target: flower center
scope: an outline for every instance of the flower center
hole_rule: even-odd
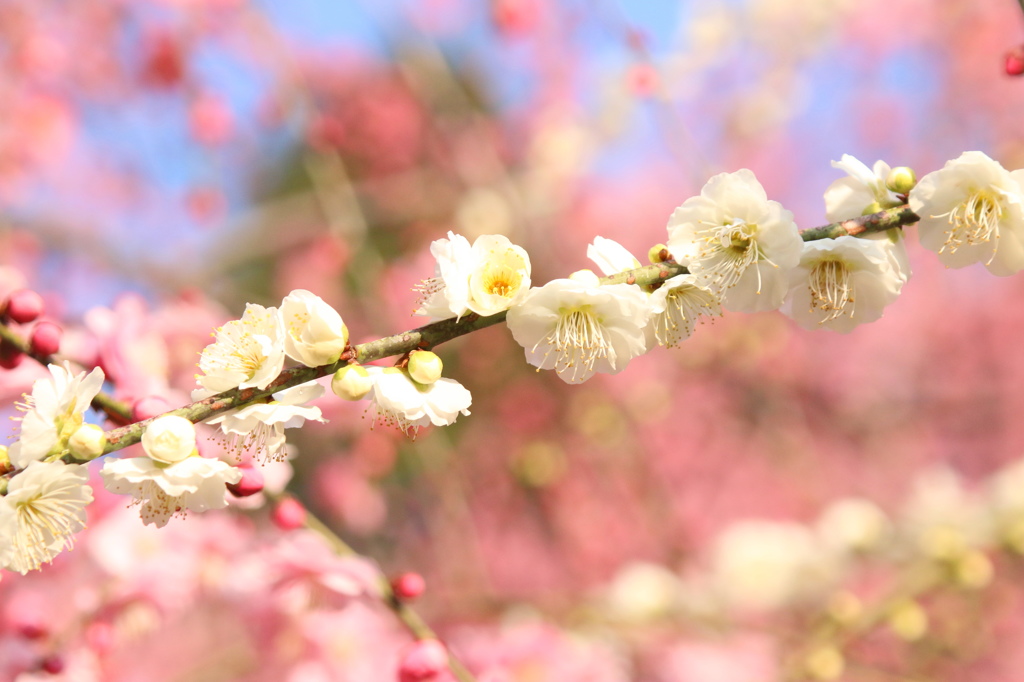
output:
[[[605,329],[600,320],[592,311],[589,305],[584,305],[559,310],[559,317],[554,329],[542,341],[550,346],[549,352],[556,352],[556,360],[554,368],[558,373],[571,372],[571,377],[576,380],[593,372],[597,359],[614,359],[614,351]]]
[[[512,298],[521,286],[522,279],[522,275],[518,272],[506,266],[500,266],[495,268],[489,268],[484,275],[484,290],[491,295],[497,295],[506,298]]]
[[[655,337],[660,345],[668,347],[674,346],[691,335],[695,324],[701,317],[715,314],[716,298],[712,292],[696,286],[685,285],[674,288],[666,294],[665,310],[653,318]]]
[[[757,225],[752,225],[737,219],[725,224],[713,224],[696,232],[696,239],[702,244],[695,264],[706,282],[718,290],[728,289],[737,283],[747,268],[765,259],[756,242]],[[760,292],[760,282],[757,290]]]
[[[851,281],[851,270],[842,260],[829,259],[821,261],[814,266],[810,275],[811,311],[818,310],[826,314],[819,322],[827,322],[844,314],[848,305],[850,306],[849,314],[853,316],[854,291]]]
[[[72,546],[75,532],[79,529],[76,506],[71,502],[58,496],[41,494],[16,504],[19,531],[14,539],[14,543],[25,566],[33,570],[37,569],[52,557],[53,546],[67,549]]]
[[[936,217],[947,216],[950,227],[946,232],[947,238],[939,254],[948,249],[950,253],[955,253],[958,248],[985,243],[999,238],[999,221],[1002,216],[1000,205],[988,192],[980,191],[974,193],[966,200],[947,213]]]

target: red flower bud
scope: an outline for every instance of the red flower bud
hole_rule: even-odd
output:
[[[399,682],[423,682],[432,678],[448,668],[448,656],[445,646],[439,641],[435,639],[423,639],[415,642],[406,649],[402,657],[399,669]]]
[[[35,291],[27,289],[21,289],[11,293],[6,302],[5,313],[12,321],[23,324],[34,321],[44,313],[44,303],[42,297]]]
[[[49,321],[41,321],[33,328],[30,339],[30,346],[33,353],[42,356],[51,356],[59,351],[62,334],[61,326]]]
[[[1007,53],[1005,57],[1005,63],[1004,65],[1006,74],[1012,76],[1019,76],[1024,75],[1024,46],[1018,46]]]
[[[261,492],[264,488],[264,478],[262,472],[248,464],[242,464],[237,467],[242,473],[242,478],[236,483],[231,483],[227,484],[227,489],[236,497],[247,497]]]
[[[271,519],[274,524],[282,530],[294,530],[300,528],[305,524],[307,513],[302,504],[293,498],[287,497],[278,502],[274,507],[271,513]]]
[[[392,589],[395,595],[398,599],[407,601],[416,599],[425,592],[426,584],[424,579],[420,574],[413,572],[408,572],[399,575],[392,579],[391,584]]]

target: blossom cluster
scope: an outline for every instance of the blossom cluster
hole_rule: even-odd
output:
[[[841,679],[847,663],[843,647],[878,628],[902,643],[923,643],[946,615],[933,605],[939,592],[970,593],[991,586],[995,573],[994,557],[1001,552],[1017,559],[1024,551],[1024,459],[1006,464],[977,486],[968,486],[951,468],[937,465],[918,474],[900,507],[888,512],[867,498],[845,497],[832,501],[811,521],[739,519],[723,527],[691,570],[682,572],[658,563],[634,562],[624,565],[595,597],[607,622],[628,630],[679,621],[738,625],[740,630],[772,613],[788,612],[794,617],[824,620],[833,636],[814,638],[812,625],[803,624],[804,640],[789,645],[805,649],[794,656],[801,679]],[[765,651],[765,659],[777,657]]]
[[[980,152],[969,152],[918,181],[910,170],[877,162],[872,170],[849,155],[833,165],[848,173],[825,193],[826,213],[839,229],[800,233],[790,212],[770,199],[750,170],[718,174],[670,215],[666,243],[651,247],[648,256],[657,277],[619,243],[597,236],[586,253],[602,276],[588,269],[533,287],[529,255],[502,235],[483,235],[472,242],[454,232],[430,246],[436,262],[435,276],[422,283],[416,314],[457,323],[502,315],[530,365],[553,370],[565,382],[578,385],[598,373],[617,373],[650,348],[679,346],[703,320],[730,312],[781,311],[803,327],[846,332],[878,318],[897,297],[911,274],[900,223],[869,230],[882,210],[910,210],[920,225],[920,240],[951,268],[982,262],[993,274],[1008,275],[1024,269],[1024,171],[1009,172]],[[374,421],[413,435],[421,428],[448,425],[469,412],[473,397],[459,382],[443,376],[442,359],[425,347],[404,351],[393,367],[362,365],[340,314],[315,294],[298,288],[275,307],[248,304],[241,318],[222,325],[201,355],[193,400],[211,407],[225,391],[249,391],[258,397],[231,409],[165,414],[139,424],[141,455],[106,459],[99,474],[108,493],[131,496],[144,523],[162,527],[174,516],[226,507],[229,491],[237,496],[258,492],[240,458],[243,451],[265,465],[291,456],[284,432],[310,421],[326,421],[314,402],[326,392],[319,382],[294,383],[285,365],[318,369],[339,398],[367,402]],[[72,545],[94,496],[84,463],[119,449],[99,424],[86,423],[88,410],[107,378],[102,368],[77,373],[67,364],[52,364],[24,401],[19,438],[4,450],[0,516],[0,566],[24,573],[36,569]],[[699,590],[725,603],[758,609],[776,607],[836,584],[849,558],[889,532],[886,517],[863,500],[846,501],[821,520],[831,530],[819,537],[800,527],[773,524],[740,526],[724,535],[714,557],[712,577]],[[984,571],[987,559],[976,551],[963,555],[963,537],[929,531],[920,536],[932,551],[966,561],[964,570]],[[198,439],[215,429],[234,462],[202,455]],[[751,566],[760,567],[756,581],[744,579]]]

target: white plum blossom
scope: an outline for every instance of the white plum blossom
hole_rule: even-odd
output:
[[[768,200],[765,191],[750,170],[742,169],[733,173],[722,173],[711,178],[702,189],[700,196],[690,198],[674,211],[668,225],[668,250],[678,262],[687,266],[700,282],[720,295],[723,307],[729,311],[750,312],[774,310],[780,307],[788,290],[789,271],[799,263],[802,241],[792,214],[777,202]]]
[[[316,295],[308,291],[299,289],[293,291],[283,300],[280,311],[285,330],[285,351],[288,357],[310,367],[316,367],[337,362],[348,341],[349,333],[340,315],[329,305]]]
[[[266,388],[280,373],[285,359],[285,329],[278,309],[249,303],[241,319],[230,321],[217,329],[214,343],[206,347],[201,354],[199,366],[204,374],[197,376],[197,384],[214,394],[235,388]]]
[[[367,370],[373,381],[373,387],[368,395],[376,422],[395,427],[404,433],[415,432],[420,428],[431,425],[443,426],[452,424],[460,414],[468,416],[472,398],[470,392],[458,382],[452,379],[442,378],[428,385],[419,384],[413,381],[406,372],[398,368],[384,368],[368,366]]]
[[[990,510],[983,499],[973,491],[967,489],[960,477],[954,470],[945,466],[937,466],[918,475],[905,504],[900,521],[901,529],[921,552],[933,558],[946,559],[958,557],[970,549],[987,545],[992,540],[993,520]]]
[[[692,335],[696,323],[706,316],[721,316],[721,306],[718,296],[708,288],[700,285],[696,275],[683,273],[666,280],[647,297],[651,313],[647,328],[647,341],[649,346],[656,344],[668,347],[675,346]],[[606,276],[641,267],[640,262],[624,247],[612,240],[598,236],[588,248],[587,255]]]
[[[920,218],[918,233],[921,244],[926,248],[937,253],[941,262],[952,268],[961,268],[981,261],[992,274],[1003,276],[1014,274],[1024,268],[1024,170],[1010,172],[982,152],[970,151],[946,163],[944,167],[923,177],[909,193],[908,205]]]
[[[798,266],[791,271],[790,291],[782,311],[805,329],[825,328],[846,334],[860,324],[880,319],[885,307],[897,299],[904,281],[893,268],[888,249],[881,241],[842,236],[838,238],[811,241],[804,244],[804,251]]]
[[[436,261],[435,276],[419,286],[421,300],[415,314],[428,316],[433,319],[460,318],[469,312],[487,316],[506,310],[520,300],[530,287],[531,266],[528,254],[520,247],[511,243],[506,237],[499,235],[483,235],[477,238],[471,246],[465,237],[449,232],[448,239],[435,240],[430,247]]]
[[[879,548],[891,532],[891,523],[883,511],[870,500],[854,497],[849,497],[834,501],[823,511],[816,525],[817,530],[822,542],[831,549],[841,554],[872,551]]]
[[[848,173],[848,176],[835,181],[826,190],[824,195],[827,219],[831,222],[837,222],[901,205],[903,203],[897,194],[888,188],[886,182],[891,169],[888,164],[880,160],[870,169],[862,162],[850,155],[844,154],[839,162],[832,160],[831,165]]]
[[[625,566],[617,572],[603,595],[608,610],[615,618],[628,623],[639,624],[646,623],[670,614],[679,608],[682,596],[683,588],[680,578],[666,567],[648,562],[634,562]]]
[[[697,276],[690,274],[680,274],[665,280],[663,284],[650,295],[649,303],[651,311],[651,318],[648,325],[649,332],[660,346],[673,347],[691,336],[697,323],[702,321],[703,317],[722,316],[721,303],[718,296],[710,289],[700,284]]]
[[[85,508],[93,499],[92,489],[87,485],[88,473],[84,465],[67,465],[60,461],[47,462],[33,461],[22,471],[10,479],[6,496],[0,498],[0,507],[5,508],[0,514],[0,539],[5,546],[8,542],[14,551],[0,550],[0,555],[7,555],[8,567],[23,574],[39,568],[43,563],[51,561],[57,554],[73,545],[73,536],[85,527],[86,517]],[[10,520],[11,515],[16,520],[13,525]]]
[[[305,405],[310,401],[320,397],[325,391],[324,387],[313,381],[273,393],[271,402],[253,404],[224,413],[208,420],[204,423],[217,427],[231,439],[233,447],[240,449],[251,448],[264,455],[265,461],[285,459],[285,429],[301,427],[307,419],[324,422],[320,408]]]
[[[148,456],[158,462],[165,464],[173,464],[184,460],[192,455],[196,449],[196,431],[193,423],[182,417],[175,415],[166,415],[157,418],[147,426],[141,437],[142,446]]]
[[[225,497],[227,484],[238,482],[242,476],[242,471],[219,460],[205,458],[195,454],[170,465],[145,457],[106,460],[100,473],[107,490],[113,493],[132,495],[134,504],[140,505],[140,515],[144,523],[163,527],[176,514],[184,515],[187,510],[201,512],[211,509],[219,509],[228,505]]]
[[[599,270],[606,276],[629,270],[640,268],[641,264],[628,250],[616,241],[599,236],[597,236],[592,244],[588,245],[587,252],[587,257],[596,264]]]
[[[50,377],[37,380],[33,385],[32,392],[18,408],[26,413],[21,418],[20,439],[10,446],[8,456],[15,467],[24,469],[30,462],[40,460],[51,455],[58,455],[68,449],[68,439],[84,424],[84,413],[100,390],[104,381],[104,372],[99,368],[93,369],[87,376],[85,372],[73,373],[69,363],[65,362],[63,366],[52,364],[48,366]]]
[[[566,383],[583,383],[597,372],[616,373],[624,369],[631,359],[646,352],[645,326],[649,316],[647,296],[636,286],[628,284],[600,285],[597,276],[588,271],[582,271],[567,279],[557,279],[530,291],[521,303],[509,310],[507,324],[514,338],[525,350],[527,362],[539,369],[554,369]]]
[[[738,521],[725,529],[716,540],[712,556],[712,577],[716,591],[725,602],[733,607],[758,611],[775,609],[815,595],[829,586],[836,579],[838,566],[807,527],[797,523],[760,520]]]

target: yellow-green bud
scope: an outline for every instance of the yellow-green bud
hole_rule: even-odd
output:
[[[649,249],[648,256],[650,263],[657,264],[664,262],[669,256],[668,250],[666,245],[660,243],[653,246]]]
[[[953,566],[953,573],[957,584],[968,589],[979,589],[988,585],[991,581],[993,573],[993,567],[991,562],[985,554],[976,549],[965,554],[956,561]]]
[[[440,358],[434,353],[430,351],[425,351],[415,350],[410,353],[407,370],[411,378],[418,383],[425,385],[430,385],[437,381],[442,376],[443,364]]]
[[[332,379],[331,386],[334,393],[340,398],[351,401],[361,400],[371,390],[373,383],[367,370],[359,365],[346,365],[335,372]]]
[[[928,615],[921,606],[915,602],[908,600],[894,607],[887,616],[887,624],[896,636],[906,641],[916,641],[925,635],[928,629]]]
[[[860,599],[852,593],[847,591],[843,591],[834,595],[830,600],[828,604],[828,613],[831,618],[838,623],[843,624],[853,623],[863,612],[863,607]]]
[[[864,216],[873,214],[883,210],[883,208],[880,203],[876,201],[866,206],[863,210],[861,215]]]
[[[907,194],[913,189],[916,184],[917,180],[915,172],[911,168],[904,166],[892,168],[886,178],[886,187],[897,194]]]
[[[93,424],[84,424],[75,431],[68,440],[68,448],[75,457],[81,459],[93,459],[102,454],[107,443],[104,431],[101,427]]]
[[[825,644],[817,647],[808,654],[804,661],[804,668],[809,676],[817,680],[834,680],[839,678],[844,671],[845,663],[843,655],[837,647]]]

